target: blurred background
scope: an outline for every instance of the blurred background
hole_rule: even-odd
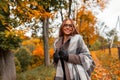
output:
[[[73,19],[77,29],[82,36],[91,53],[92,56],[95,61],[96,65],[96,67],[93,73],[92,74],[92,80],[120,80],[120,16],[120,4],[119,6],[120,1],[118,0],[0,0],[0,64],[0,79],[2,80],[6,80],[2,77],[6,76],[6,77],[10,74],[15,77],[19,80],[53,80],[55,73],[55,69],[54,67],[52,58],[54,53],[54,49],[53,45],[54,41],[58,36],[59,30],[59,28],[61,24],[64,19],[69,18]],[[12,70],[16,74],[14,75],[12,74]],[[11,55],[13,55],[12,57],[11,59]]]

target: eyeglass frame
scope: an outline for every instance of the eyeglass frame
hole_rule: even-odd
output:
[[[73,24],[64,24],[63,27],[69,27],[67,26],[72,27],[73,27]]]

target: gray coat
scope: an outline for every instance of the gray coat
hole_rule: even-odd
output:
[[[94,69],[95,65],[93,60],[87,47],[84,42],[82,38],[79,34],[75,34],[77,35],[71,36],[70,37],[66,43],[62,44],[62,37],[59,37],[61,38],[55,40],[54,46],[55,50],[57,50],[62,46],[64,48],[68,47],[67,48],[67,51],[69,55],[69,57],[68,62],[64,61],[65,68],[65,72],[67,80],[91,80],[90,75],[91,73]],[[55,80],[63,80],[63,72],[60,60],[59,60],[57,65],[56,66],[56,71]],[[67,44],[69,41],[69,45]]]

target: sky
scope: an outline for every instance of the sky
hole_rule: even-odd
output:
[[[104,12],[99,13],[98,17],[101,21],[105,22],[105,24],[111,28],[114,28],[115,27],[117,22],[118,16],[120,16],[120,0],[109,0],[109,4],[107,4],[107,7],[102,11]],[[119,30],[120,32],[120,27]],[[118,27],[118,26],[117,25],[117,27]]]

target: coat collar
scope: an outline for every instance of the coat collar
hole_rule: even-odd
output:
[[[68,47],[72,36],[69,36],[68,40],[64,43],[63,42],[63,37],[59,37],[59,38],[56,44],[57,49],[62,49],[60,48],[67,49]]]

